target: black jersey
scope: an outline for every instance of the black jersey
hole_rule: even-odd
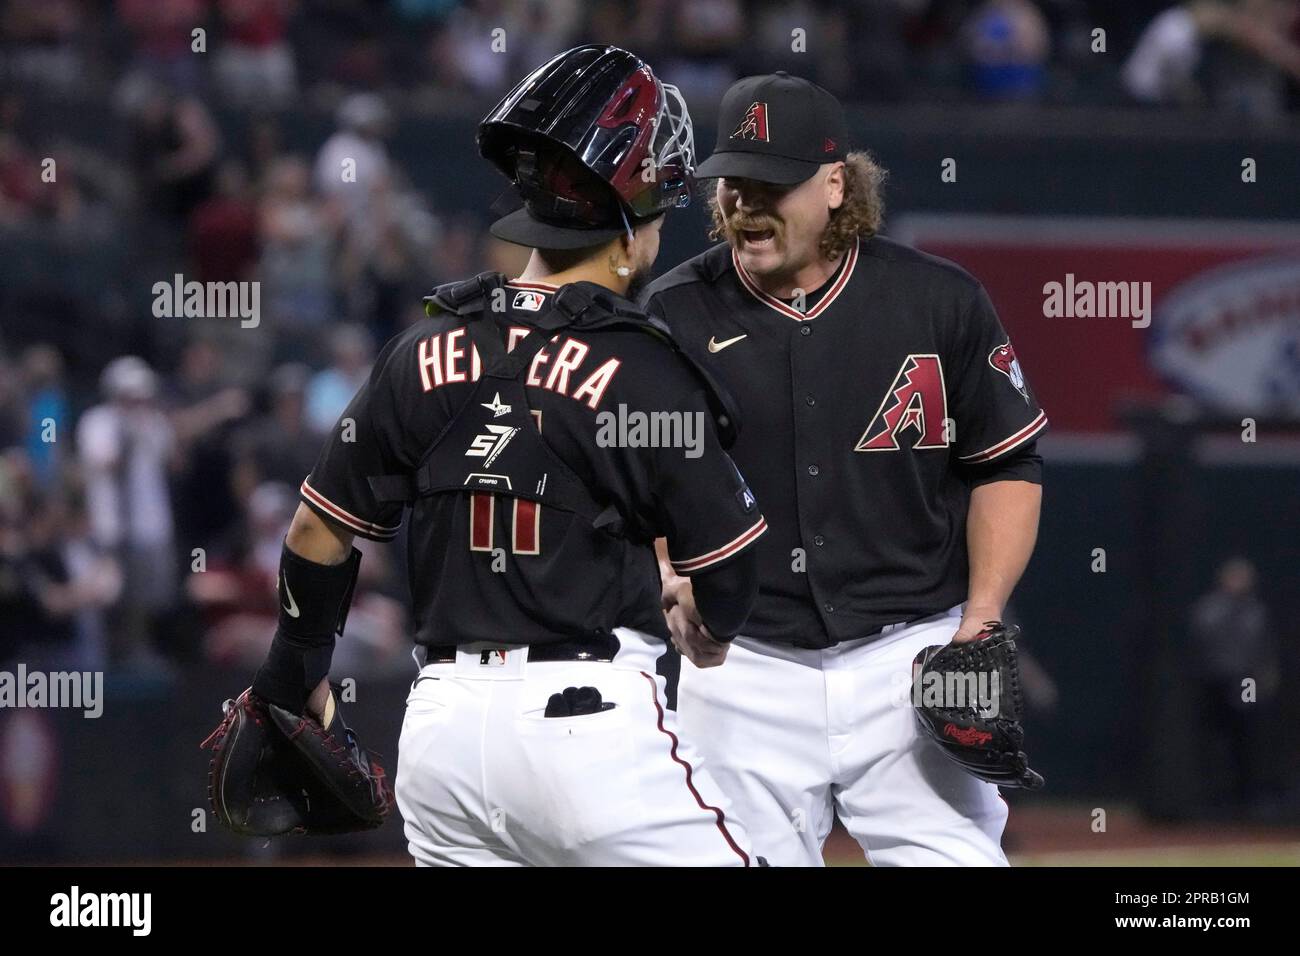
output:
[[[685,575],[717,566],[749,547],[767,528],[753,496],[720,443],[701,379],[665,340],[632,329],[566,329],[556,333],[521,373],[529,414],[546,447],[600,504],[612,507],[643,535],[614,535],[594,527],[591,517],[484,489],[427,495],[411,502],[408,549],[411,587],[419,644],[483,642],[543,643],[602,635],[621,625],[666,638],[653,536],[666,536],[675,568]],[[376,477],[415,470],[443,433],[453,433],[461,408],[474,400],[486,425],[453,454],[480,482],[489,481],[512,430],[491,421],[520,422],[520,416],[500,394],[485,394],[478,383],[485,364],[462,315],[441,313],[412,325],[385,345],[366,383],[352,399],[301,489],[302,498],[317,513],[368,539],[391,540],[399,531],[404,507],[376,493]],[[551,285],[515,282],[504,285],[503,308],[477,321],[492,324],[511,350],[550,312],[558,290]],[[509,448],[524,447],[526,435]]]
[[[758,495],[771,530],[759,547],[760,593],[744,635],[816,648],[870,635],[886,625],[915,619],[956,606],[967,597],[968,571],[965,531],[971,481],[1009,456],[1024,454],[1047,424],[987,295],[977,281],[954,264],[876,236],[851,248],[834,277],[802,303],[791,304],[763,293],[722,243],[652,282],[642,300],[648,312],[666,319],[678,341],[730,388],[745,426],[731,453]]]

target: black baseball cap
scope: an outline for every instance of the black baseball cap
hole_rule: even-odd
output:
[[[713,154],[696,169],[698,178],[733,177],[782,184],[797,184],[809,178],[822,164],[843,160],[847,152],[847,129],[841,105],[832,94],[808,80],[781,72],[744,78],[733,84],[723,96],[719,114],[718,134]]]

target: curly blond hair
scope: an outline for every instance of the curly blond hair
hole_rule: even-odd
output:
[[[856,239],[866,239],[878,233],[884,215],[883,185],[889,173],[865,151],[853,151],[845,156],[845,184],[843,200],[839,208],[830,211],[830,219],[819,243],[819,251],[827,260],[834,260],[843,254]],[[724,217],[717,204],[716,191],[711,189],[707,197],[712,223],[708,236],[713,240],[725,239]]]

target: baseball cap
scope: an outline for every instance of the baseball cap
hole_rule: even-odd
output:
[[[732,85],[723,96],[719,114],[718,134],[713,154],[696,169],[698,178],[733,177],[782,184],[797,184],[809,178],[822,164],[843,160],[847,152],[847,130],[842,107],[833,95],[810,81],[781,71],[771,74],[743,78]]]

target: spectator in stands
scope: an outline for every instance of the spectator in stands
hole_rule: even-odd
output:
[[[190,575],[187,586],[190,597],[202,607],[207,629],[203,643],[208,660],[221,665],[252,668],[264,659],[278,620],[277,578],[283,541],[299,499],[294,487],[277,483],[260,484],[248,498],[242,535],[229,555],[218,557],[203,574]],[[364,558],[347,620],[347,640],[338,643],[336,671],[356,677],[398,672],[408,665],[405,614],[400,603],[382,592],[392,579],[386,550],[359,540]]]
[[[345,221],[352,222],[363,216],[374,192],[389,185],[392,175],[390,160],[384,141],[391,127],[391,115],[382,98],[374,94],[360,93],[348,96],[339,106],[336,119],[338,128],[322,146],[316,157],[314,179],[317,191],[340,206]]]
[[[94,670],[104,668],[106,661],[104,611],[121,596],[122,576],[117,562],[88,540],[84,511],[70,507],[58,487],[46,494],[33,496],[25,507],[23,529],[24,547],[19,560],[19,578],[28,591],[33,615],[25,635],[27,642],[24,658],[30,668]]]
[[[194,278],[201,283],[251,280],[259,256],[258,211],[245,168],[239,161],[229,160],[221,165],[217,177],[216,194],[196,208],[189,223],[189,247]]]
[[[153,369],[137,356],[123,356],[108,363],[100,378],[104,402],[87,410],[77,425],[76,441],[85,480],[92,539],[98,547],[118,558],[125,576],[122,602],[115,609],[112,637],[116,661],[138,670],[167,670],[150,641],[155,620],[172,605],[177,595],[177,568],[168,477],[176,447],[173,426],[157,405],[158,381]]]
[[[347,405],[368,377],[373,359],[374,345],[370,335],[360,326],[345,324],[335,328],[330,334],[331,365],[313,376],[308,386],[306,408],[308,426],[318,435],[322,435],[334,428]]]
[[[84,9],[79,0],[9,0],[0,12],[0,32],[5,38],[5,67],[12,81],[32,85],[47,95],[67,96],[75,92],[86,76],[82,44]]]
[[[63,382],[63,360],[57,350],[48,345],[39,344],[27,348],[22,359],[22,388],[26,401],[26,434],[25,449],[39,485],[46,488],[55,486],[61,477],[64,444],[58,440],[72,424]]]
[[[1257,572],[1251,560],[1237,556],[1225,562],[1217,572],[1216,587],[1193,604],[1190,620],[1191,649],[1199,690],[1198,700],[1204,725],[1204,738],[1211,748],[1218,746],[1226,752],[1217,759],[1226,766],[1228,794],[1241,809],[1260,797],[1261,776],[1259,772],[1263,725],[1261,709],[1266,707],[1280,683],[1279,663],[1268,612],[1257,591]],[[1212,777],[1218,777],[1219,765],[1208,769]]]
[[[213,188],[221,143],[219,131],[211,115],[197,98],[177,94],[172,88],[148,81],[133,90],[125,103],[132,122],[132,156],[138,184],[145,202],[159,215],[177,224],[184,223],[193,209],[209,197]]]
[[[1122,70],[1123,87],[1137,102],[1154,105],[1193,105],[1208,102],[1256,113],[1275,113],[1283,107],[1282,76],[1300,79],[1300,50],[1292,36],[1298,8],[1292,0],[1244,0],[1240,3],[1197,0],[1167,9],[1154,18],[1142,34]],[[1207,57],[1218,64],[1206,77],[1202,66]]]
[[[0,225],[22,222],[33,216],[41,199],[40,160],[22,142],[15,133],[0,128]]]
[[[255,418],[236,435],[232,442],[235,465],[234,483],[237,497],[246,501],[255,488],[267,482],[275,482],[296,490],[313,467],[320,450],[320,436],[308,429],[304,410],[306,390],[311,371],[304,365],[293,363],[277,367],[269,378],[271,413]]]
[[[193,30],[206,27],[206,0],[116,0],[117,18],[127,27],[132,39],[133,55],[128,78],[134,81],[146,76],[188,96],[202,91],[205,57],[195,55]],[[205,49],[212,49],[205,36]]]
[[[407,301],[425,293],[434,242],[440,231],[438,222],[428,209],[422,196],[394,177],[389,182],[375,185],[366,204],[358,216],[349,222],[345,231],[338,270],[348,319],[371,330],[377,339],[386,340],[396,331],[396,318]]]
[[[972,86],[979,96],[993,100],[1025,100],[1039,98],[1046,88],[1048,62],[1051,50],[1051,37],[1047,22],[1038,8],[1029,0],[987,0],[973,12],[963,28]]]
[[[286,156],[278,159],[268,172],[259,213],[262,252],[260,266],[262,304],[270,329],[277,335],[279,359],[303,360],[317,357],[316,338],[334,318],[333,267],[339,223],[333,210],[311,193],[309,166],[299,157]]]
[[[185,562],[192,547],[201,546],[230,529],[236,519],[237,506],[229,478],[233,465],[229,441],[251,408],[251,397],[246,387],[233,383],[217,339],[197,334],[185,345],[176,375],[167,384],[164,400],[176,440],[172,479],[174,519]],[[227,322],[228,338],[248,337],[247,332]]]
[[[293,52],[287,40],[288,25],[297,0],[217,0],[217,10],[222,27],[220,44],[214,55],[214,72],[219,92],[227,103],[237,106],[257,105],[278,108],[288,105],[296,94],[296,72]]]
[[[737,77],[736,67],[733,61],[736,51],[743,48],[749,25],[739,0],[675,0],[663,9],[669,25],[671,56],[662,68],[665,79],[678,85],[687,97],[716,102]]]

